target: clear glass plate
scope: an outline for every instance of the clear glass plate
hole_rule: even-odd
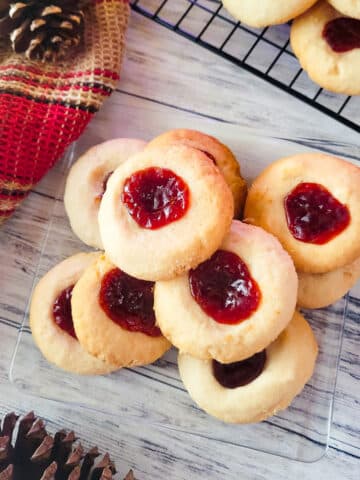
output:
[[[230,445],[250,448],[305,462],[320,460],[327,448],[331,422],[333,400],[343,328],[347,310],[347,298],[327,309],[304,312],[314,329],[320,348],[315,374],[302,392],[288,409],[264,422],[254,425],[229,425],[216,420],[201,411],[193,402],[185,390],[178,374],[175,349],[171,351],[155,364],[135,369],[124,369],[108,376],[94,377],[84,377],[71,375],[54,367],[43,358],[32,339],[26,312],[9,373],[12,382],[20,389],[35,396],[67,402],[113,415],[135,423],[142,422],[142,428],[158,427],[175,431],[177,436],[184,437],[189,447],[197,442],[197,436],[217,442],[220,451]],[[156,106],[144,111],[143,118],[136,110],[139,106],[124,95],[120,101],[125,117],[116,124],[111,121],[111,112],[96,118],[62,164],[63,178],[56,199],[48,202],[53,211],[34,282],[54,265],[73,253],[87,249],[73,234],[69,226],[61,199],[66,175],[72,161],[89,146],[117,136],[151,138],[165,129],[180,127],[197,128],[215,135],[231,147],[241,162],[242,172],[249,181],[275,158],[307,150],[304,146],[275,137],[263,136],[235,125],[224,123],[215,119],[207,119],[188,112],[173,111],[165,106]]]

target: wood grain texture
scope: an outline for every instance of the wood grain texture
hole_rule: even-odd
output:
[[[347,479],[358,479],[360,454],[359,432],[360,392],[358,347],[360,304],[360,287],[353,290],[345,329],[336,394],[334,417],[330,448],[325,458],[314,464],[303,464],[229,445],[220,454],[215,442],[199,436],[191,444],[176,430],[147,427],[142,423],[136,424],[116,415],[112,418],[77,407],[68,408],[58,403],[31,398],[7,382],[8,367],[27,300],[27,296],[37,264],[45,234],[51,199],[57,196],[57,186],[63,170],[59,165],[36,189],[15,215],[0,231],[0,257],[2,274],[0,278],[0,329],[2,341],[0,352],[0,411],[15,409],[22,411],[33,408],[52,423],[54,427],[64,424],[75,429],[90,442],[94,439],[100,446],[113,452],[121,472],[125,473],[128,466],[134,466],[140,480],[148,478],[199,479],[240,478],[252,480],[277,478],[281,480],[290,478]],[[256,129],[256,133],[269,138],[272,146],[274,138],[285,138],[296,152],[300,148],[325,148],[329,152],[360,159],[360,146],[357,134],[258,79],[164,29],[137,15],[133,15],[128,36],[128,52],[118,93],[112,96],[89,129],[79,147],[83,149],[90,143],[95,143],[121,130],[124,135],[132,133],[141,118],[141,136],[148,138],[171,126],[199,128],[222,137],[236,152],[240,159],[249,147],[236,134],[238,125]],[[224,124],[220,132],[214,131],[213,117]],[[259,162],[263,153],[262,149],[258,154]],[[278,153],[272,150],[273,159]]]

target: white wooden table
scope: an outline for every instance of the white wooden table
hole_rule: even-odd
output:
[[[224,458],[217,458],[214,443],[202,444],[196,449],[189,449],[173,434],[152,428],[120,422],[118,419],[53,402],[39,400],[19,393],[8,380],[9,365],[26,302],[26,293],[35,270],[48,216],[49,198],[53,197],[59,175],[55,169],[36,189],[13,217],[0,229],[0,412],[14,410],[21,412],[32,409],[48,420],[51,428],[62,425],[75,429],[79,434],[116,454],[119,471],[124,473],[129,466],[135,467],[138,479],[180,480],[191,479],[269,480],[308,479],[360,479],[360,363],[359,358],[360,302],[352,302],[346,326],[339,369],[330,447],[325,457],[316,463],[305,464],[255,452],[248,449],[240,449]],[[227,121],[255,129],[260,134],[289,139],[295,144],[325,147],[331,152],[359,158],[359,135],[295,99],[186,40],[133,13],[128,36],[128,49],[119,89],[106,104],[95,120],[99,128],[111,128],[111,123],[123,125],[125,130],[130,128],[132,120],[141,118],[144,122],[143,135],[153,130],[153,125],[172,125],[179,118],[179,126],[204,124],[207,118],[215,117],[222,120],[225,130]],[[178,451],[178,456],[168,453],[171,442],[171,452]],[[33,215],[34,205],[41,214]],[[359,297],[360,288],[356,287],[355,294]]]

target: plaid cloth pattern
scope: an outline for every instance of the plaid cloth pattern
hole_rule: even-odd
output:
[[[66,148],[79,137],[94,114],[100,107],[105,98],[109,96],[117,84],[125,45],[125,36],[129,15],[129,5],[127,0],[93,0],[85,12],[85,24],[84,41],[72,57],[63,63],[49,64],[31,61],[12,52],[8,41],[2,40],[0,44],[0,224],[13,213],[16,208],[34,186],[63,154]]]

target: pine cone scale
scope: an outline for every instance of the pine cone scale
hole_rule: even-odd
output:
[[[44,472],[40,480],[55,480],[55,475],[57,471],[57,466],[56,462],[53,462]]]
[[[62,14],[62,10],[63,11],[61,7],[54,5],[50,5],[46,7],[43,7],[45,8],[41,11],[40,12],[40,17],[44,17],[54,15]]]
[[[47,462],[50,458],[52,451],[53,451],[54,441],[53,437],[46,435],[43,441],[33,454],[30,460],[35,463],[42,463]]]
[[[17,28],[12,31],[10,35],[10,39],[12,43],[13,48],[16,53],[20,53],[24,52],[28,44],[28,41],[26,37],[26,34],[31,22],[30,20],[26,20]]]
[[[30,25],[30,31],[33,32],[34,32],[39,29],[43,26],[46,25],[46,21],[44,19],[38,18],[38,19],[33,19]]]
[[[79,466],[78,466],[73,469],[73,470],[70,474],[68,478],[68,480],[78,480],[80,479],[81,471]]]
[[[10,3],[9,16],[13,21],[15,21],[22,16],[22,13],[26,8],[27,7],[25,3],[17,2],[15,3]]]
[[[9,465],[7,468],[0,473],[0,480],[13,480],[13,478],[14,470],[13,465]]]

